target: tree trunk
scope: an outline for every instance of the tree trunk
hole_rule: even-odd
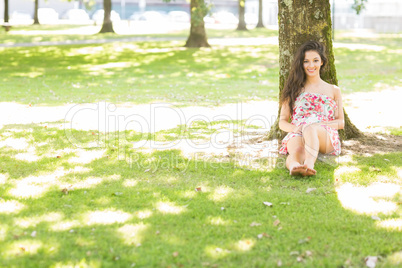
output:
[[[104,18],[102,27],[99,33],[114,33],[114,31],[111,19],[112,4],[111,0],[103,0],[104,12]]]
[[[259,4],[258,17],[258,22],[256,26],[256,28],[264,28],[263,19],[263,0],[259,0]]]
[[[238,8],[239,12],[239,21],[238,26],[236,30],[239,31],[244,31],[248,30],[246,26],[245,17],[245,0],[239,0],[239,4]]]
[[[280,81],[279,86],[280,96],[289,72],[293,56],[300,45],[310,40],[316,40],[324,44],[326,48],[326,52],[328,59],[328,65],[321,77],[325,81],[331,84],[338,84],[336,73],[331,34],[332,36],[332,29],[330,5],[329,0],[278,0],[279,10],[279,47],[280,53],[279,57],[280,69],[279,73]],[[351,122],[345,111],[345,125],[344,130],[339,130],[341,140],[359,137],[363,135]],[[279,129],[279,124],[280,106],[276,122],[272,125],[270,133],[268,135],[268,139],[282,139],[286,134]]]
[[[9,2],[8,0],[4,0],[4,23],[8,23],[9,21]]]
[[[39,0],[35,0],[34,5],[34,23],[32,24],[41,24],[39,23],[38,12],[39,4]]]
[[[205,0],[191,0],[190,6],[191,16],[191,21],[190,34],[186,42],[185,47],[210,47],[209,42],[208,44],[205,28],[204,18],[207,14],[208,10],[204,1]]]

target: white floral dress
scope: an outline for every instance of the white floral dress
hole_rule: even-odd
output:
[[[337,107],[336,101],[324,94],[317,93],[303,92],[296,99],[294,104],[291,124],[298,126],[330,121],[335,119],[335,111]],[[321,126],[325,128],[330,136],[330,139],[334,149],[335,150],[329,154],[333,155],[339,155],[341,151],[339,135],[337,130],[329,126],[322,124]],[[287,144],[290,139],[296,136],[303,136],[297,133],[289,132],[282,141],[282,145],[279,151],[280,154],[287,154]]]

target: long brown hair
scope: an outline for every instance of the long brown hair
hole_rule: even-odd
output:
[[[320,69],[320,75],[322,74],[323,70],[327,63],[327,58],[325,53],[325,49],[324,45],[316,41],[308,41],[299,47],[296,53],[293,61],[291,67],[290,72],[280,97],[280,102],[281,106],[284,102],[289,102],[290,113],[293,114],[293,108],[295,100],[300,94],[302,90],[305,85],[306,80],[306,76],[303,65],[304,60],[306,52],[311,51],[315,51],[320,55],[322,63],[323,63]]]

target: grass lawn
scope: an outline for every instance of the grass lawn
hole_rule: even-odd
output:
[[[0,96],[1,101],[11,101],[34,105],[58,105],[68,103],[94,102],[104,100],[116,103],[130,102],[134,103],[167,102],[182,105],[216,105],[247,100],[257,100],[276,99],[278,94],[278,45],[266,45],[262,46],[252,45],[244,46],[216,45],[209,49],[184,49],[182,40],[163,42],[117,42],[101,44],[1,48],[0,69],[1,75]],[[402,85],[401,51],[397,48],[402,44],[401,39],[391,38],[393,42],[386,43],[382,40],[339,38],[343,45],[335,48],[335,52],[339,84],[345,94],[354,92],[379,90]],[[273,36],[273,31],[267,29],[245,33],[237,33],[233,31],[211,30],[213,36],[233,37],[240,36],[252,37]],[[379,40],[382,45],[372,45]],[[78,38],[87,38],[87,36],[74,36]],[[36,36],[29,36],[33,41]],[[3,33],[2,38],[8,37]]]
[[[246,151],[226,148],[211,154],[206,149],[192,154],[177,148],[158,150],[146,145],[136,150],[136,141],[165,143],[183,140],[204,141],[221,129],[228,129],[238,136],[243,134],[244,121],[216,121],[209,125],[201,122],[148,134],[130,130],[106,135],[95,130],[65,132],[62,122],[5,125],[0,130],[0,267],[315,267],[365,267],[366,256],[379,256],[378,267],[402,267],[402,189],[402,152],[386,152],[370,155],[349,155],[334,159],[340,162],[317,162],[318,175],[311,178],[296,178],[289,176],[282,157],[257,157],[247,152],[259,153],[267,148],[244,144]],[[213,106],[240,101],[277,99],[278,48],[274,45],[244,46],[217,45],[210,49],[183,49],[181,41],[163,42],[119,42],[91,45],[72,45],[20,48],[1,48],[0,73],[0,101],[46,106],[99,101],[142,104],[158,101],[183,105]],[[378,45],[384,47],[381,51],[361,38],[358,44],[367,44],[353,50],[342,46],[335,49],[339,81],[345,93],[377,90],[401,85],[401,73],[400,52],[392,42]],[[80,148],[71,143],[70,135],[89,147],[100,139],[104,142],[97,148]],[[400,135],[400,129],[390,129],[393,135]],[[258,130],[259,126],[246,126]]]

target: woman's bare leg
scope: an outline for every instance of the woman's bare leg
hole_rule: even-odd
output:
[[[304,163],[305,159],[305,151],[303,143],[303,138],[297,136],[290,139],[287,144],[287,148],[289,155],[286,160],[286,166],[289,170],[290,171],[290,175],[305,175],[307,167]]]
[[[314,169],[314,165],[316,161],[319,152],[324,153],[328,153],[334,150],[328,133],[324,127],[317,125],[308,125],[303,130],[304,146],[306,154],[305,161],[303,162],[307,167],[307,175],[314,175],[317,173]]]

